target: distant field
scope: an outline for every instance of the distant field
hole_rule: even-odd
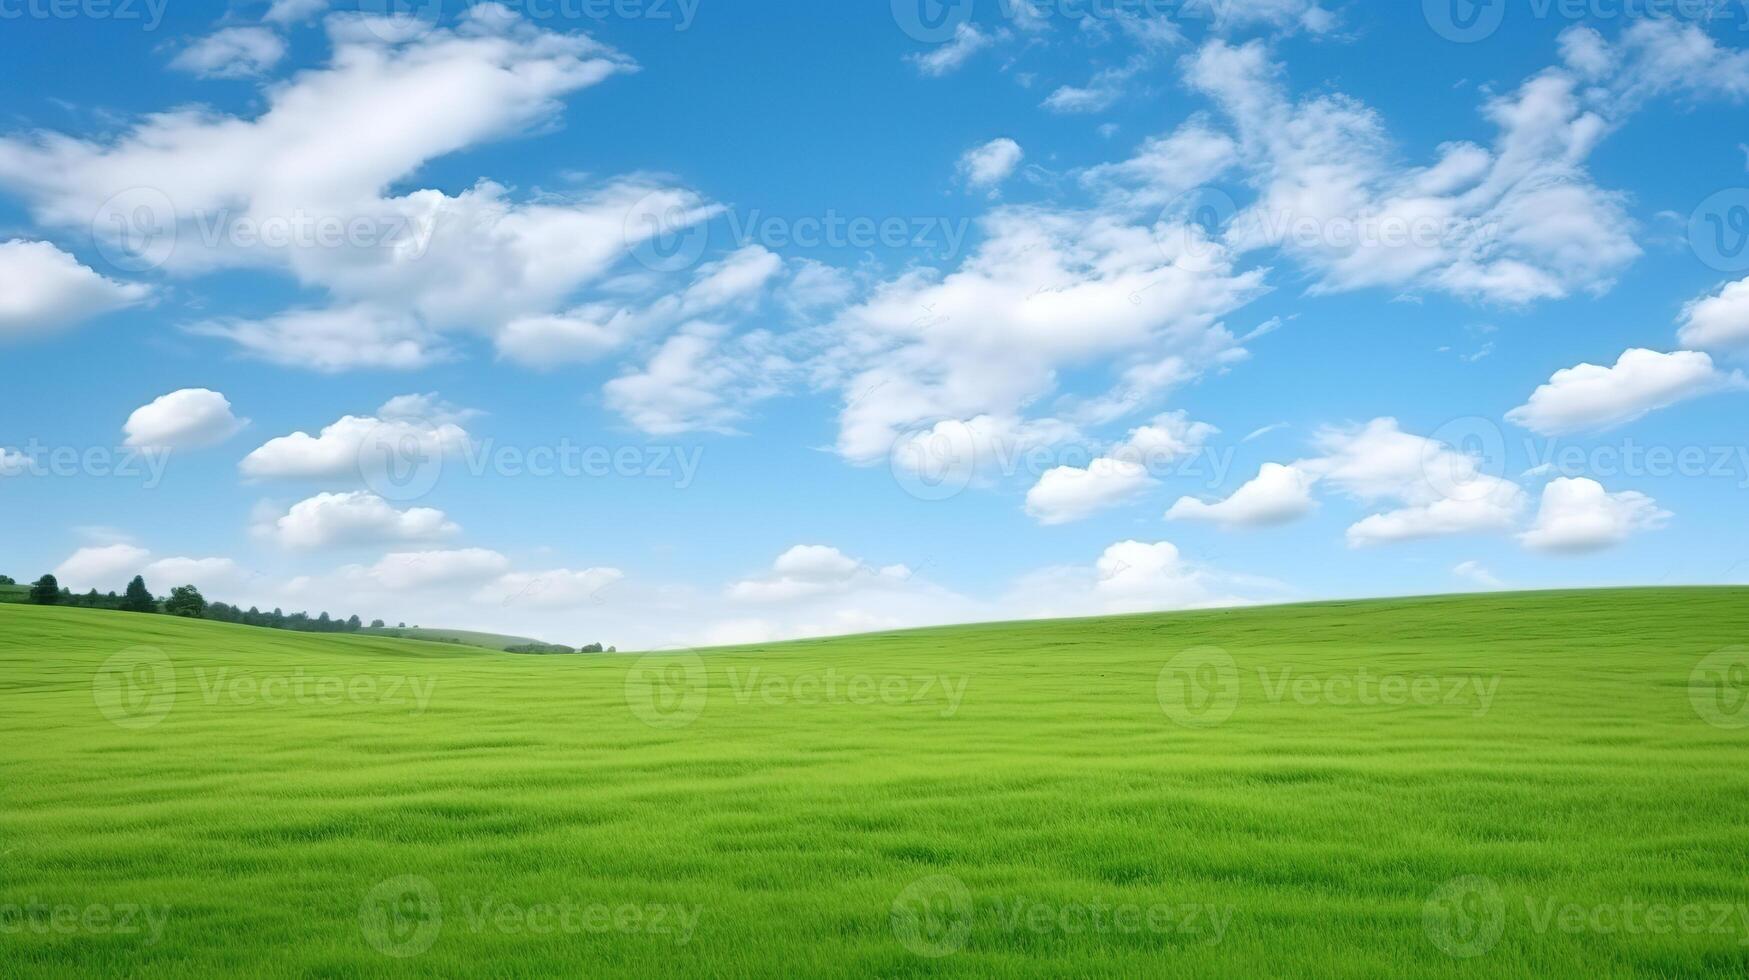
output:
[[[0,949],[6,976],[251,974],[269,976],[949,976],[1744,977],[1749,955],[1749,589],[1660,590],[1453,597],[954,628],[660,657],[520,657],[391,638],[302,634],[88,610],[0,607]]]
[[[26,585],[0,585],[0,603],[22,603],[27,601],[30,587]]]
[[[522,646],[541,642],[529,638],[460,630],[450,630],[430,628],[398,627],[364,628],[360,634],[440,642],[457,643],[500,651],[516,646]]]

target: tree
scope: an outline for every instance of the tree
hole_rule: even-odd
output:
[[[346,622],[346,630],[350,632],[358,632],[362,627],[362,622],[359,616],[354,613]]]
[[[44,574],[32,587],[29,594],[30,602],[41,605],[54,605],[60,602],[60,589],[57,579],[51,574]]]
[[[174,587],[164,604],[164,612],[171,615],[192,618],[200,618],[209,604],[194,585],[185,585]]]
[[[12,586],[18,584],[10,576],[0,575],[0,586]]]
[[[147,588],[142,576],[136,575],[128,585],[120,606],[121,611],[148,613],[158,612],[156,601]]]
[[[385,622],[381,619],[375,619],[370,623],[370,628],[375,629],[380,629],[385,628]]]

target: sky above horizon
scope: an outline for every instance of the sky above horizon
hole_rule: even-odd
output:
[[[864,4],[687,0],[270,0],[195,5],[163,0],[0,0],[0,358],[0,574],[117,592],[136,573],[158,594],[190,582],[218,601],[637,648],[748,642],[941,623],[1452,591],[1749,582],[1740,508],[1749,479],[1744,354],[1749,348],[1749,7],[1709,0],[1640,4],[1439,0],[1371,7],[1320,0],[901,0]]]

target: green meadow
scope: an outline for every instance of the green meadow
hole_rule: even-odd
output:
[[[0,974],[187,976],[1122,976],[1743,977],[1749,957],[1749,589],[1661,589],[1444,597],[960,627],[716,651],[540,658],[387,637],[303,634],[103,611],[0,605]]]

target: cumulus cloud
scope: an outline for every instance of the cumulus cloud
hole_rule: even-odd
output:
[[[1544,435],[1610,427],[1639,419],[1651,412],[1715,390],[1732,383],[1742,384],[1741,375],[1733,378],[1716,369],[1708,354],[1692,351],[1676,351],[1668,354],[1638,348],[1625,351],[1613,367],[1583,364],[1555,372],[1548,383],[1536,389],[1527,403],[1506,413],[1509,420]]]
[[[122,283],[100,275],[48,242],[14,239],[0,244],[0,340],[43,333],[145,302],[152,293],[145,285]]]
[[[1288,523],[1309,513],[1317,506],[1310,493],[1318,478],[1296,466],[1268,463],[1262,465],[1257,476],[1237,489],[1224,500],[1209,502],[1190,497],[1180,498],[1166,514],[1167,519],[1205,521],[1228,527],[1263,527]]]
[[[1749,345],[1749,278],[1723,285],[1717,293],[1697,299],[1684,308],[1679,335],[1680,342],[1689,347],[1716,350],[1735,350]]]
[[[250,577],[233,559],[170,557],[153,560],[149,550],[127,543],[81,547],[54,569],[53,573],[61,585],[76,592],[92,590],[121,593],[134,575],[144,576],[149,588],[162,597],[175,586],[194,585],[211,598],[220,598],[245,584]]]
[[[477,585],[503,576],[510,571],[510,560],[496,551],[475,548],[471,549],[389,553],[371,566],[351,565],[340,570],[339,576],[342,581],[367,589],[390,592],[406,592],[422,589]]]
[[[798,545],[779,555],[768,575],[736,582],[728,588],[728,597],[736,601],[758,603],[779,603],[831,594],[845,593],[857,588],[879,587],[894,588],[904,586],[911,578],[911,570],[901,565],[875,568],[850,557],[833,547],[817,545]]]
[[[388,455],[398,459],[428,461],[463,456],[472,444],[467,432],[452,421],[433,421],[401,417],[348,416],[325,427],[316,436],[300,431],[270,440],[247,455],[238,466],[243,476],[253,479],[277,479],[364,478],[377,456]]]
[[[624,573],[615,568],[594,568],[575,570],[561,568],[538,572],[515,572],[505,574],[479,590],[473,597],[476,602],[493,603],[508,607],[524,607],[544,609],[573,609],[604,602],[604,591],[624,579]]]
[[[1025,511],[1044,525],[1058,525],[1083,519],[1099,511],[1131,500],[1155,484],[1146,467],[1138,463],[1112,458],[1094,459],[1086,468],[1067,466],[1056,467],[1044,473],[1026,496]]]
[[[244,78],[258,75],[277,64],[286,55],[286,44],[280,36],[271,30],[253,25],[224,28],[198,40],[180,52],[171,62],[171,67],[206,78]]]
[[[215,391],[202,388],[178,390],[160,397],[133,412],[124,425],[127,446],[160,449],[192,449],[208,447],[224,441],[245,427],[249,420],[236,418],[228,398]]]
[[[782,383],[795,367],[778,349],[771,334],[758,330],[733,338],[727,326],[698,322],[687,325],[663,342],[642,369],[632,368],[603,386],[604,403],[640,430],[658,436],[693,431],[732,433],[750,405],[780,393]]]
[[[288,548],[305,549],[435,540],[458,533],[460,528],[441,511],[430,508],[398,509],[382,498],[369,492],[355,491],[344,493],[323,493],[294,504],[282,515],[274,516],[258,525],[262,534]]]
[[[1004,137],[995,139],[967,151],[959,160],[958,171],[969,188],[993,190],[1011,175],[1023,159],[1024,153],[1020,145],[1013,139]]]
[[[1634,533],[1663,527],[1672,515],[1659,508],[1651,497],[1635,491],[1611,493],[1596,481],[1583,478],[1562,478],[1551,481],[1544,489],[1540,508],[1533,526],[1518,536],[1526,548],[1546,552],[1574,554],[1601,550],[1623,542]]]

